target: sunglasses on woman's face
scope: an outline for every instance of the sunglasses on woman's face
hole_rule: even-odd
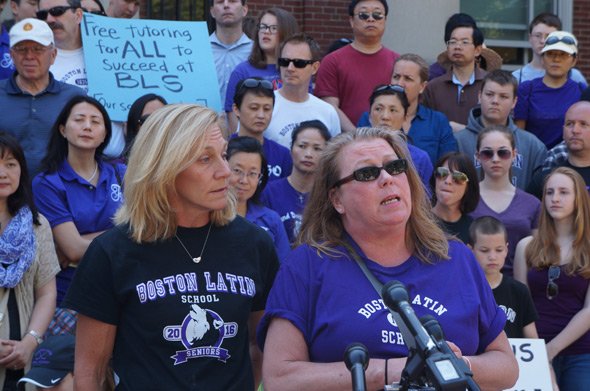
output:
[[[546,297],[550,300],[554,299],[558,295],[559,291],[559,287],[555,282],[560,276],[560,266],[553,265],[548,268],[548,281],[546,289]]]
[[[495,151],[491,149],[484,149],[480,151],[479,150],[478,155],[480,160],[484,160],[485,161],[489,160],[493,158],[496,153],[500,159],[505,160],[509,159],[512,157],[512,153],[510,150],[506,149],[500,149],[496,151]]]
[[[335,183],[333,187],[338,187],[353,180],[361,182],[367,182],[377,180],[382,170],[384,170],[390,175],[394,176],[406,172],[408,167],[406,159],[396,159],[384,164],[382,167],[372,166],[364,167],[356,170],[350,175],[341,179]]]
[[[435,172],[435,177],[442,180],[446,179],[450,174],[454,183],[460,185],[464,184],[470,181],[465,173],[458,171],[452,171],[445,167],[438,167]]]

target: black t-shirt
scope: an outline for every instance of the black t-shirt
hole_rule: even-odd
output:
[[[441,225],[444,231],[451,235],[455,236],[459,239],[465,244],[469,243],[469,229],[473,219],[472,217],[466,214],[463,214],[460,219],[455,222],[448,222],[443,220],[439,218],[440,225]]]
[[[113,367],[120,379],[119,390],[242,390],[255,388],[249,353],[248,320],[251,312],[263,310],[278,267],[278,261],[272,241],[267,233],[238,216],[229,226],[212,228],[201,263],[195,264],[175,237],[165,241],[137,244],[128,237],[127,227],[115,227],[93,241],[81,262],[64,302],[66,306],[94,319],[118,326],[113,354]],[[201,253],[209,226],[199,228],[178,228],[177,234],[193,257]]]
[[[528,288],[520,282],[506,275],[503,275],[502,281],[498,287],[492,290],[497,304],[506,314],[507,320],[504,329],[509,338],[523,338],[523,328],[532,322],[535,322],[538,318],[538,316]]]

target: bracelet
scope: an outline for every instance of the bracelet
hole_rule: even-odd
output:
[[[30,335],[35,338],[36,341],[38,345],[41,345],[43,343],[43,339],[41,335],[34,330],[29,330],[27,334]]]
[[[466,356],[462,356],[463,360],[467,363],[469,370],[472,371],[472,366],[470,361]]]
[[[384,375],[385,379],[385,385],[388,385],[388,359],[385,359],[385,371]]]

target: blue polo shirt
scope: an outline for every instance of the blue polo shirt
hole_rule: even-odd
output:
[[[10,54],[9,36],[8,31],[3,24],[0,28],[0,81],[9,78],[13,73],[15,68]]]
[[[11,134],[16,137],[24,151],[29,173],[32,178],[40,171],[40,162],[45,155],[51,133],[51,129],[57,117],[67,102],[73,97],[79,95],[86,95],[85,91],[75,86],[56,81],[49,72],[49,84],[45,90],[34,96],[21,90],[16,83],[17,72],[14,72],[13,76],[5,80],[0,80],[0,109],[2,113],[0,117],[0,130]]]
[[[126,170],[126,166],[122,164],[111,164],[99,161],[99,179],[95,187],[78,175],[65,159],[55,173],[44,172],[36,176],[33,181],[33,194],[35,203],[40,211],[48,220],[52,229],[63,223],[73,222],[80,235],[106,230],[113,227],[113,218],[116,211],[123,204],[123,196],[121,182]],[[74,272],[73,268],[69,267],[60,272],[57,277],[58,299],[58,307],[66,292]]]

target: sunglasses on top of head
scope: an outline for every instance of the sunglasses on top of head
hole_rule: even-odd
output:
[[[480,160],[484,160],[486,161],[492,159],[495,154],[497,154],[500,159],[505,160],[509,159],[512,157],[512,153],[510,150],[506,149],[500,149],[496,151],[495,151],[491,149],[484,149],[480,151],[479,150],[478,155]]]
[[[452,171],[445,167],[438,167],[435,171],[435,177],[443,180],[447,178],[450,174],[454,183],[459,184],[463,184],[470,181],[465,173],[458,171]]]
[[[562,42],[568,45],[572,45],[577,46],[576,42],[572,37],[568,36],[559,37],[557,36],[550,36],[552,37],[548,37],[545,41],[545,45],[553,45],[559,42]]]
[[[71,9],[74,10],[78,7],[68,6],[56,6],[46,10],[40,10],[36,12],[36,15],[37,19],[45,21],[46,20],[47,20],[48,15],[50,15],[54,17],[58,17],[62,15],[67,11]]]
[[[382,12],[376,11],[375,11],[371,13],[367,12],[359,12],[356,14],[360,20],[366,21],[371,17],[375,20],[379,21],[385,18],[385,16]]]
[[[401,86],[396,84],[390,84],[386,85],[382,85],[375,88],[374,92],[391,91],[402,93],[405,93],[405,89]]]
[[[337,181],[333,187],[338,187],[351,181],[368,182],[377,180],[380,174],[381,170],[385,170],[388,174],[393,176],[401,174],[407,171],[408,165],[406,159],[397,159],[386,163],[382,167],[372,166],[365,167],[355,170],[352,174]]]
[[[248,78],[248,79],[243,80],[241,85],[240,88],[256,88],[260,86],[264,89],[270,90],[274,90],[272,82],[263,79],[261,80],[252,78]]]
[[[278,59],[278,65],[281,67],[288,67],[292,62],[295,67],[300,69],[304,68],[309,65],[313,64],[316,60],[293,59],[289,58],[282,58],[282,57]]]
[[[546,297],[550,300],[554,299],[558,295],[559,291],[559,287],[555,282],[560,276],[560,266],[555,265],[551,265],[548,270],[548,281],[546,289]]]

